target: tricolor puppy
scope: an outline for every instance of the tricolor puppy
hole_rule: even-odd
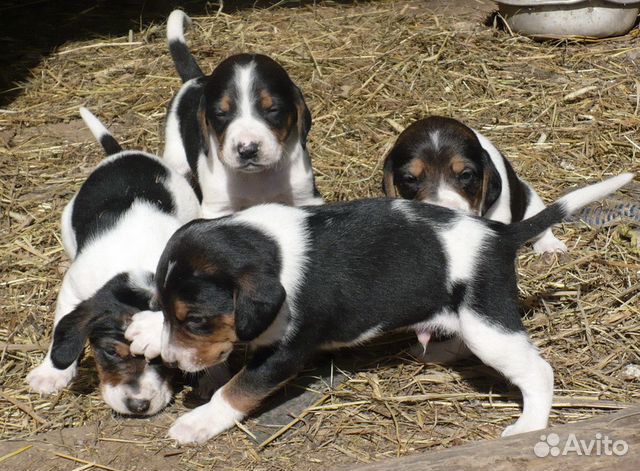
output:
[[[166,121],[164,158],[167,163],[190,180],[202,203],[203,216],[210,218],[224,216],[253,205],[268,202],[278,202],[294,206],[322,204],[323,200],[316,189],[311,161],[306,148],[307,137],[312,123],[311,115],[300,90],[292,81],[285,70],[271,58],[260,54],[236,54],[222,61],[208,77],[203,74],[186,45],[182,26],[190,20],[181,10],[174,10],[168,19],[167,34],[170,51],[179,74],[184,83],[171,102]]]
[[[527,338],[519,313],[514,259],[518,248],[579,208],[614,191],[632,179],[630,173],[572,192],[528,220],[508,225],[440,207],[411,201],[382,199],[356,201],[316,207],[294,208],[275,204],[256,206],[228,218],[195,221],[184,226],[171,238],[159,262],[155,280],[164,320],[160,351],[163,359],[187,371],[197,371],[224,360],[237,342],[248,342],[255,350],[247,365],[212,397],[210,402],[177,419],[168,435],[182,443],[204,441],[229,428],[259,405],[262,400],[296,374],[316,350],[356,344],[386,332],[404,329],[417,331],[436,330],[460,336],[471,351],[521,389],[524,403],[522,416],[502,433],[506,436],[546,427],[553,396],[553,370]]]
[[[402,132],[386,158],[384,166],[383,188],[386,196],[413,199],[458,210],[508,224],[526,219],[541,211],[545,206],[541,199],[531,187],[517,176],[508,160],[485,136],[454,119],[436,116],[431,116],[417,121]],[[566,245],[555,237],[550,229],[543,232],[534,243],[534,250],[539,253],[567,250]]]
[[[138,151],[123,151],[107,130],[88,110],[81,108],[81,116],[109,156],[92,172],[62,213],[62,237],[65,251],[73,261],[63,280],[57,301],[52,344],[43,362],[28,375],[27,380],[33,390],[45,394],[54,393],[67,386],[75,375],[77,362],[88,338],[93,351],[100,379],[100,388],[105,402],[116,411],[123,414],[148,415],[156,413],[168,403],[172,396],[169,371],[159,362],[147,362],[144,357],[136,357],[131,354],[124,332],[134,313],[148,309],[153,291],[153,275],[160,256],[171,235],[183,224],[199,216],[199,206],[196,196],[186,180],[166,166],[158,157]]]

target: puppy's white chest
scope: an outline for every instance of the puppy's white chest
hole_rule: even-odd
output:
[[[270,203],[279,203],[291,206],[297,206],[307,204],[314,204],[313,183],[313,175],[310,167],[306,170],[300,151],[284,157],[288,162],[284,163],[278,167],[251,174],[239,173],[226,167],[215,157],[213,164],[213,171],[207,171],[203,168],[200,173],[201,177],[203,197],[202,207],[204,216],[210,218],[224,216],[259,204]]]

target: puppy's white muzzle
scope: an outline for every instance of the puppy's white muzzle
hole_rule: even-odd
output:
[[[255,173],[276,165],[282,157],[283,149],[271,129],[263,122],[252,117],[237,119],[230,124],[225,132],[225,136],[221,159],[226,165],[241,172]]]

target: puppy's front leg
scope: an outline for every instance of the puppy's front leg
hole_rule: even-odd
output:
[[[67,274],[64,278],[56,304],[56,312],[54,322],[54,334],[52,334],[52,340],[45,357],[40,365],[35,368],[27,375],[26,380],[32,390],[43,395],[55,394],[70,384],[77,372],[77,359],[70,364],[67,368],[61,369],[56,367],[51,358],[54,342],[55,330],[58,323],[67,315],[73,311],[75,306],[82,302],[75,294],[72,288],[73,284],[70,280],[72,277]]]
[[[37,367],[32,370],[27,376],[26,380],[32,390],[43,395],[53,394],[68,386],[68,385],[75,376],[77,371],[77,361],[74,361],[70,366],[65,369],[56,368],[51,361],[51,347],[50,347],[43,362]]]
[[[250,363],[221,388],[217,390],[209,402],[178,418],[168,432],[168,436],[176,440],[179,444],[194,443],[202,443],[229,429],[243,419],[284,382],[296,374],[302,363],[300,353],[289,350],[285,347],[281,347],[274,350],[269,348],[256,351]]]
[[[197,384],[193,391],[194,395],[203,402],[211,399],[215,391],[221,388],[224,384],[228,383],[231,377],[231,373],[228,364],[226,363],[221,363],[208,368],[205,373],[198,378]]]
[[[162,311],[141,311],[133,316],[130,324],[125,332],[125,338],[131,342],[130,349],[131,353],[135,355],[143,355],[148,359],[152,359],[160,356],[162,332],[164,323],[164,317]]]
[[[325,203],[324,199],[318,194],[317,195],[309,195],[301,197],[294,196],[294,206],[312,206],[321,205]]]

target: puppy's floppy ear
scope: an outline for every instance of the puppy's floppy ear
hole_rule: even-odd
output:
[[[80,357],[91,328],[92,313],[87,302],[82,302],[72,311],[63,317],[57,324],[54,331],[54,337],[51,352],[51,359],[54,366],[59,369],[65,369]]]
[[[249,341],[254,339],[267,329],[274,320],[281,308],[286,298],[286,293],[277,276],[268,273],[258,272],[243,275],[240,280],[235,302],[235,328],[239,341]]]
[[[394,183],[393,164],[392,154],[389,152],[385,160],[383,171],[383,190],[386,196],[392,198],[397,198],[397,194]]]
[[[295,103],[297,111],[297,125],[299,138],[303,149],[306,149],[306,145],[308,134],[312,125],[312,118],[311,113],[305,102],[302,92],[296,85],[293,85],[295,96]]]
[[[502,185],[501,178],[488,153],[483,150],[482,160],[483,162],[483,170],[482,197],[480,207],[480,215],[482,216],[487,212],[500,196],[502,189]]]
[[[203,95],[200,100],[197,112],[197,118],[203,141],[202,144],[205,155],[210,156],[210,151],[209,147],[210,143],[209,134],[209,128],[207,119],[206,114],[206,105],[207,107],[206,97]]]

